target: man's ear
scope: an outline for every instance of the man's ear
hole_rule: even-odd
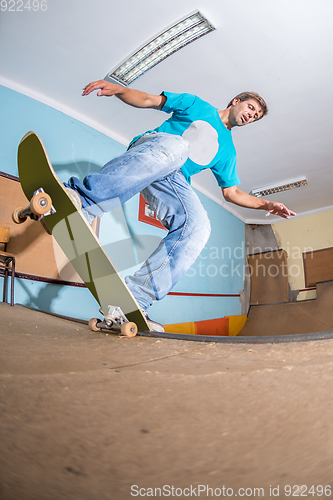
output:
[[[240,101],[240,99],[238,98],[234,98],[232,102],[232,104],[233,106],[239,103]]]

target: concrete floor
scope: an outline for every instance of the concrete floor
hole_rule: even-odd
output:
[[[283,486],[290,485],[294,494],[305,496],[306,489],[297,490],[295,485],[315,486],[315,495],[307,493],[308,498],[331,498],[329,487],[321,494],[317,486],[333,485],[333,340],[276,344],[235,344],[203,343],[141,337],[131,339],[89,331],[86,326],[22,308],[1,303],[0,348],[0,448],[0,500],[120,500],[143,496],[181,498],[225,498],[288,498]]]

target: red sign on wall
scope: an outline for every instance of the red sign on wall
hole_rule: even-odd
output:
[[[140,193],[139,208],[139,213],[138,220],[145,223],[155,226],[162,229],[166,230],[166,229],[157,218],[155,213],[144,199],[142,195]]]

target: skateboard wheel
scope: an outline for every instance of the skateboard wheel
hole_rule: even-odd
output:
[[[43,215],[48,212],[51,208],[52,206],[52,202],[51,198],[47,193],[43,192],[38,192],[32,199],[30,203],[30,208],[33,213],[37,215]]]
[[[24,208],[23,207],[19,207],[12,213],[12,217],[13,221],[17,224],[20,224],[26,221],[27,217],[25,216],[21,218],[19,215],[22,210],[24,210]]]
[[[137,330],[137,325],[133,322],[126,322],[121,325],[121,331],[122,335],[129,337],[133,337],[136,336],[138,329]]]
[[[93,318],[89,320],[88,325],[91,330],[96,332],[101,331],[101,329],[97,327],[97,322],[98,324],[99,320],[95,318]]]

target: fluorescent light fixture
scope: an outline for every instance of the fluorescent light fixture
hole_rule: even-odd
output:
[[[123,86],[127,86],[147,71],[169,56],[183,47],[207,33],[215,29],[199,11],[188,16],[162,32],[137,51],[118,67],[107,75],[104,79],[115,81]]]
[[[273,185],[261,188],[255,189],[254,189],[249,193],[252,195],[258,197],[265,196],[297,188],[302,187],[307,185],[307,181],[306,178],[298,178],[300,179],[291,180],[287,181],[280,185],[275,186]]]

